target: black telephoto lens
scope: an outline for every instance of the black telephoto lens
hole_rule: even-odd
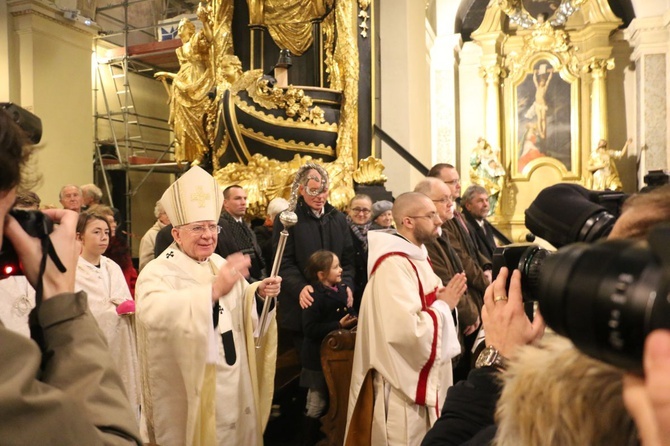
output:
[[[593,244],[579,243],[567,246],[545,260],[540,276],[538,296],[540,311],[549,327],[560,334],[569,337],[577,347],[590,356],[629,370],[641,371],[644,341],[648,333],[657,328],[670,328],[670,305],[668,299],[668,272],[662,266],[654,252],[643,242],[627,240],[599,241]]]

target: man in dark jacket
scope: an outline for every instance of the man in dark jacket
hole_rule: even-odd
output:
[[[354,251],[349,228],[344,215],[327,202],[328,190],[328,179],[324,170],[320,171],[314,168],[307,171],[307,181],[300,185],[298,191],[300,195],[295,210],[298,220],[296,225],[288,229],[289,235],[287,239],[279,273],[283,279],[278,308],[278,320],[279,328],[291,334],[299,354],[302,347],[302,319],[300,302],[311,302],[313,289],[304,273],[307,261],[313,252],[322,249],[331,251],[338,256],[343,270],[342,281],[348,288],[349,299],[353,300],[354,274]],[[273,246],[276,251],[280,233],[285,228],[277,215],[274,222],[273,235]]]
[[[480,252],[490,260],[492,260],[496,244],[494,236],[495,230],[486,218],[489,212],[490,207],[488,199],[488,192],[483,187],[476,185],[472,185],[464,191],[462,203],[463,205],[463,215],[466,220],[474,240]]]
[[[251,283],[261,280],[266,277],[265,266],[260,248],[257,242],[256,236],[244,219],[247,209],[247,193],[240,185],[231,185],[223,190],[224,195],[223,208],[218,223],[221,228],[219,233],[215,252],[225,258],[231,254],[239,252],[250,256],[251,264],[249,271],[249,276],[245,278]]]

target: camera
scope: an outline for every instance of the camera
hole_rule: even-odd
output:
[[[666,251],[670,243],[670,225],[662,224],[652,229],[646,242],[631,240],[603,240],[592,243],[574,243],[551,253],[535,245],[513,245],[498,248],[494,254],[494,274],[503,266],[521,271],[524,302],[538,301],[540,311],[548,326],[561,335],[568,337],[581,350],[590,356],[629,370],[642,371],[642,357],[645,338],[652,331],[659,328],[670,328],[670,254]]]
[[[48,216],[39,211],[31,211],[14,209],[9,212],[18,222],[28,235],[41,239],[49,235],[53,230],[53,222]],[[16,252],[10,241],[5,237],[2,244],[2,250],[0,250],[0,279],[15,275],[23,275],[24,273]]]
[[[509,289],[511,278],[511,273],[514,269],[518,269],[521,273],[521,284],[522,294],[524,302],[529,302],[536,301],[539,293],[539,278],[542,265],[551,252],[537,245],[528,243],[522,243],[502,246],[495,249],[492,260],[492,274],[495,279],[502,267],[507,267],[510,273],[507,279],[506,289]]]

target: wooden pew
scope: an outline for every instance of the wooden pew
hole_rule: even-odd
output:
[[[341,446],[344,441],[348,402],[356,334],[355,328],[352,330],[340,329],[332,331],[324,339],[321,346],[321,359],[323,371],[329,391],[329,408],[327,413],[321,418],[322,426],[321,430],[327,437],[318,443],[319,446]]]

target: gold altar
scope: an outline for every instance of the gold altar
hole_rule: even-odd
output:
[[[599,139],[608,140],[606,73],[614,68],[610,35],[622,23],[612,12],[606,0],[564,0],[552,2],[554,14],[531,12],[526,8],[536,7],[531,2],[520,0],[497,0],[489,4],[481,26],[471,35],[482,50],[480,71],[485,87],[485,139],[495,147],[500,147],[501,161],[506,171],[505,186],[500,194],[498,207],[492,221],[515,241],[522,241],[527,231],[524,225],[524,211],[543,188],[559,182],[571,182],[587,185],[589,181],[588,161],[592,148],[597,147]]]

